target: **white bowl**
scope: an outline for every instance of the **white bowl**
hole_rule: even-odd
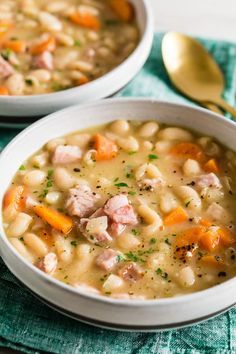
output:
[[[68,315],[85,322],[100,326],[122,330],[155,331],[190,325],[216,315],[226,310],[236,303],[236,279],[231,279],[222,284],[194,294],[166,299],[142,301],[132,300],[119,300],[81,292],[48,276],[22,258],[8,241],[2,225],[2,216],[0,216],[0,245],[1,255],[4,261],[13,274],[38,296],[56,309]],[[232,149],[236,149],[236,123],[203,109],[145,99],[110,99],[103,101],[72,107],[53,114],[35,123],[21,133],[5,148],[0,157],[1,182],[0,187],[0,202],[2,206],[2,198],[10,182],[21,163],[52,138],[64,135],[79,129],[83,129],[96,125],[103,124],[115,119],[121,118],[145,120],[155,119],[161,122],[193,128],[205,135],[212,135]]]
[[[88,102],[111,96],[123,88],[140,70],[144,64],[150,52],[153,38],[153,17],[148,0],[130,0],[135,9],[139,28],[141,33],[141,38],[139,43],[134,51],[125,61],[108,73],[93,81],[82,86],[54,93],[28,96],[0,96],[0,116],[24,117],[28,116],[35,117],[40,117],[71,105]]]

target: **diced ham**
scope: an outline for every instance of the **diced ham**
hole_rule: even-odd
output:
[[[222,188],[222,186],[218,177],[213,173],[209,173],[209,174],[202,175],[196,178],[195,183],[196,187],[199,189],[201,189],[211,187]]]
[[[214,202],[208,207],[207,212],[208,215],[211,219],[219,221],[223,223],[229,223],[231,219],[231,218],[230,214],[220,205]]]
[[[43,259],[39,262],[38,267],[40,269],[46,273],[52,275],[55,271],[57,267],[57,257],[55,253],[51,252],[49,253],[43,257]]]
[[[110,226],[110,229],[112,233],[114,236],[118,236],[122,234],[125,230],[126,229],[126,225],[120,223],[112,222]]]
[[[119,274],[124,280],[132,282],[135,282],[139,280],[143,277],[144,273],[143,269],[137,264],[133,262],[126,265],[119,270]]]
[[[103,216],[107,216],[106,215],[104,212],[103,208],[98,208],[91,216],[90,214],[90,218],[95,218]]]
[[[78,146],[68,145],[60,145],[58,146],[57,146],[53,154],[52,158],[52,162],[54,165],[63,164],[67,164],[76,162],[80,160],[82,156],[82,152],[80,148]]]
[[[6,78],[13,74],[14,73],[14,69],[0,54],[0,78]]]
[[[54,67],[53,58],[52,54],[48,51],[44,51],[43,53],[35,57],[34,56],[34,60],[33,65],[37,68],[51,70],[53,70]]]
[[[80,230],[83,234],[88,240],[90,242],[94,244],[99,243],[97,244],[111,242],[112,238],[111,237],[107,231],[108,224],[108,220],[107,216],[100,216],[102,217],[92,218],[83,218],[80,220],[80,224],[79,226]]]
[[[129,203],[127,196],[123,194],[121,194],[113,197],[109,199],[106,203],[104,207],[104,210],[105,214],[109,216],[111,220],[117,223],[119,223],[127,225],[136,225],[138,221],[137,222],[137,217],[135,213],[134,212],[133,208]]]
[[[74,216],[83,217],[88,216],[93,210],[94,206],[96,202],[100,197],[97,193],[91,191],[90,187],[86,185],[78,185],[74,188],[69,189],[69,195],[67,200],[65,206],[68,211],[70,215]]]
[[[118,258],[119,252],[112,249],[106,249],[97,257],[96,262],[97,266],[98,266],[106,271],[111,271],[115,267],[118,262]]]

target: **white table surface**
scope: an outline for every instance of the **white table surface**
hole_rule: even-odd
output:
[[[218,39],[222,39],[236,42],[236,0],[159,0],[148,0],[152,6],[155,18],[155,31],[164,31],[173,30],[192,35]],[[0,348],[0,354],[15,354],[20,352],[18,352],[2,348]]]

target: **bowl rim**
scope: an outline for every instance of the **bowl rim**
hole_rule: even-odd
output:
[[[21,256],[9,241],[2,225],[0,225],[3,232],[0,236],[0,242],[4,242],[4,244],[11,252],[17,260],[17,262],[21,262],[34,273],[35,272],[43,282],[49,283],[57,288],[94,301],[111,304],[116,306],[139,307],[161,306],[185,304],[198,299],[209,296],[209,299],[216,292],[225,291],[229,288],[236,285],[236,276],[222,283],[209,288],[192,293],[175,297],[143,300],[133,299],[119,299],[82,291],[78,288],[75,288],[60,281],[48,275],[41,271],[35,266],[27,261],[23,256]],[[30,134],[31,131],[36,129],[41,126],[46,125],[48,121],[56,120],[64,114],[65,114],[82,109],[94,109],[98,106],[104,105],[112,103],[117,104],[130,103],[134,105],[137,103],[146,103],[164,105],[177,109],[182,108],[190,111],[197,111],[206,115],[219,122],[223,122],[230,127],[236,130],[236,122],[220,115],[200,107],[195,107],[188,104],[176,103],[150,98],[137,98],[123,97],[121,98],[111,98],[73,106],[55,112],[35,122],[21,132],[7,144],[0,154],[0,165],[3,158],[8,154],[8,150],[12,149],[24,136]],[[0,206],[0,212],[2,215],[2,203]],[[24,280],[19,280],[24,284]]]
[[[104,81],[110,81],[113,77],[119,73],[119,71],[131,63],[138,53],[145,46],[147,41],[150,42],[149,37],[151,33],[151,43],[153,39],[153,26],[154,22],[153,15],[151,10],[151,6],[148,0],[140,0],[143,7],[145,19],[146,19],[145,27],[143,31],[142,35],[137,45],[133,51],[125,60],[108,72],[101,76],[83,85],[55,92],[45,93],[44,94],[28,95],[4,96],[0,96],[0,103],[12,103],[12,101],[18,100],[22,103],[27,103],[28,100],[33,101],[49,99],[60,99],[63,95],[77,92],[82,94],[90,89],[96,88],[97,85],[102,86]]]

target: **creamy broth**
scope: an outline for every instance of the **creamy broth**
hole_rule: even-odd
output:
[[[127,0],[12,0],[1,0],[0,5],[0,95],[28,95],[49,93],[82,85],[104,75],[124,61],[133,51],[139,42],[139,33],[135,18],[134,8]]]
[[[55,139],[49,142],[39,151],[21,165],[4,199],[4,226],[9,240],[22,256],[49,275],[81,290],[121,299],[153,299],[177,296],[209,288],[235,276],[236,239],[235,232],[235,179],[236,155],[212,139],[182,128],[166,126],[153,121],[145,122],[119,120],[109,124]]]

